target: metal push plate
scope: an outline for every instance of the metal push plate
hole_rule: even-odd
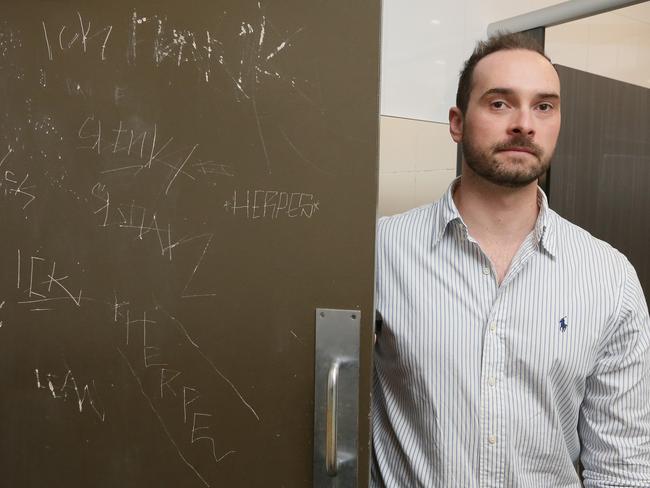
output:
[[[314,445],[313,468],[314,488],[355,488],[357,484],[358,456],[358,411],[359,379],[360,310],[316,309]]]

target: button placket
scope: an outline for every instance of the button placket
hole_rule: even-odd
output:
[[[486,469],[481,474],[481,479],[493,479],[495,475],[494,456],[500,456],[502,452],[502,447],[504,428],[504,407],[501,402],[502,391],[499,387],[504,367],[503,347],[501,330],[504,325],[504,317],[500,316],[500,311],[507,310],[505,304],[507,297],[505,289],[498,289],[497,293],[488,315],[484,337],[481,390],[482,402],[482,438],[484,447],[481,454],[481,470]]]
[[[498,392],[496,389],[496,380],[495,376],[499,353],[498,337],[496,333],[497,327],[497,322],[490,317],[488,324],[488,329],[489,333],[485,335],[484,344],[484,351],[482,369],[482,396],[484,404],[483,413],[485,417],[483,420],[483,430],[482,435],[487,451],[483,454],[489,458],[495,455],[494,447],[497,441],[496,433],[499,427],[499,417]],[[492,309],[490,316],[495,312]],[[490,462],[485,465],[491,465]]]

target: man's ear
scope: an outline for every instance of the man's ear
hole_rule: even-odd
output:
[[[459,143],[462,141],[463,131],[463,115],[461,111],[458,107],[453,107],[449,109],[449,128],[451,136],[455,143]]]

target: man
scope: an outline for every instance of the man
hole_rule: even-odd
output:
[[[550,210],[536,180],[547,170],[560,129],[560,84],[556,71],[537,45],[523,35],[500,35],[479,44],[460,75],[456,106],[449,111],[451,137],[463,147],[462,173],[439,202],[379,221],[377,243],[377,307],[385,321],[376,342],[373,432],[373,486],[404,487],[581,487],[576,467],[581,462],[585,487],[626,486],[650,487],[650,322],[648,310],[636,273],[624,256]]]

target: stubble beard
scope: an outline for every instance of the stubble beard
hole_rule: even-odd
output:
[[[526,186],[535,181],[548,171],[552,154],[545,155],[543,149],[523,135],[517,135],[509,140],[498,143],[485,150],[481,150],[475,146],[470,132],[466,132],[461,144],[464,158],[468,166],[477,174],[488,181],[497,185],[512,188],[518,188]],[[504,154],[500,152],[513,147],[528,149],[532,154],[523,154],[519,157]]]

